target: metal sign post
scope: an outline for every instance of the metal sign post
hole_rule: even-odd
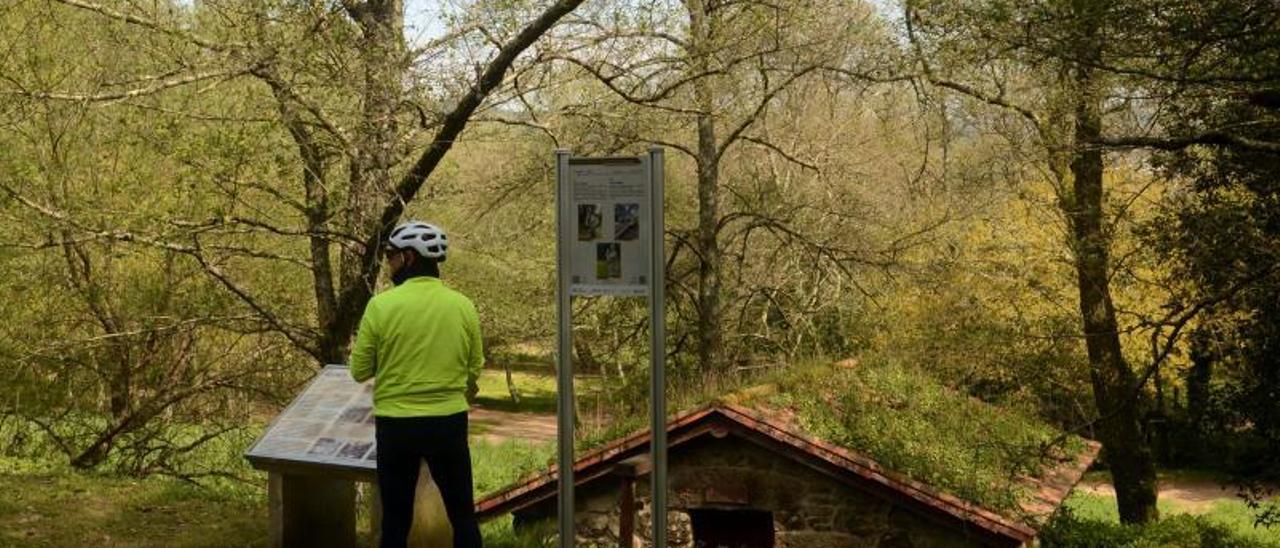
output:
[[[576,537],[573,521],[574,508],[573,489],[574,400],[572,363],[570,279],[569,273],[571,224],[564,210],[571,201],[570,188],[566,181],[569,175],[568,166],[570,151],[557,149],[557,260],[558,272],[557,313],[559,322],[557,352],[557,382],[558,404],[557,408],[559,493],[558,522],[560,544],[561,548],[572,548]]]
[[[559,480],[558,517],[560,547],[568,548],[574,546],[574,411],[571,295],[649,296],[651,339],[651,501],[654,546],[667,545],[666,493],[665,332],[665,285],[663,201],[664,192],[662,148],[652,147],[646,155],[637,157],[575,158],[568,150],[557,150],[557,307],[559,326],[557,353]]]
[[[654,547],[665,547],[667,543],[667,494],[666,490],[667,454],[665,379],[665,272],[664,237],[664,158],[662,148],[652,147],[649,151],[649,163],[651,184],[650,203],[652,235],[651,239],[650,314],[651,345],[650,352],[651,376],[651,509]]]

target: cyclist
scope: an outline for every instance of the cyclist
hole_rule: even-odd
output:
[[[374,378],[374,407],[377,450],[377,477],[382,506],[381,547],[405,547],[412,522],[415,491],[421,462],[425,461],[442,497],[452,528],[455,548],[480,547],[481,537],[475,517],[472,472],[467,436],[469,405],[477,391],[477,381],[483,362],[481,335],[476,309],[470,299],[440,282],[439,263],[445,261],[449,242],[443,230],[431,224],[411,220],[394,228],[384,250],[390,277],[395,286],[372,297],[364,310],[350,358],[350,373],[357,383]]]

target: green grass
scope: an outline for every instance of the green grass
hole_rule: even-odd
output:
[[[1064,502],[1063,507],[1068,508],[1078,518],[1085,520],[1119,524],[1119,518],[1115,497],[1096,494],[1076,490],[1072,492]],[[1157,505],[1161,516],[1167,516],[1188,513],[1184,507],[1168,500],[1160,499]]]
[[[471,446],[475,492],[478,500],[533,473],[545,470],[554,458],[554,443],[536,444],[512,440],[496,443],[473,439]]]
[[[558,537],[554,523],[548,522],[539,526],[535,524],[516,533],[512,526],[512,516],[506,515],[481,524],[481,530],[484,541],[484,545],[488,548],[539,548],[556,545],[555,541]]]
[[[1023,493],[1018,476],[1041,473],[1040,449],[1059,439],[1057,430],[1012,410],[988,405],[947,388],[920,370],[885,360],[865,360],[854,368],[812,366],[778,377],[779,393],[767,397],[770,405],[794,410],[803,426],[814,435],[862,452],[885,466],[956,495],[998,510],[1012,510]],[[1068,453],[1082,450],[1081,439],[1065,438]]]
[[[480,388],[475,403],[486,408],[505,411],[520,412],[555,413],[557,406],[557,379],[550,370],[535,371],[523,370],[512,371],[512,381],[520,398],[519,405],[512,399],[506,383],[505,371],[497,369],[485,369],[478,382]],[[580,400],[598,392],[600,388],[600,378],[579,376],[575,381],[575,394]]]
[[[1169,519],[1175,516],[1197,515],[1204,522],[1223,528],[1234,538],[1252,545],[1280,547],[1280,528],[1255,527],[1253,514],[1243,501],[1231,497],[1230,493],[1224,493],[1222,498],[1209,503],[1207,508],[1200,506],[1194,507],[1163,497],[1158,501],[1158,508],[1163,519]],[[1074,517],[1082,521],[1118,526],[1119,520],[1115,497],[1084,492],[1076,489],[1062,505],[1069,510]]]
[[[0,488],[6,495],[0,498],[0,545],[45,546],[53,547],[74,546],[201,547],[239,546],[264,546],[268,542],[265,497],[247,499],[242,492],[227,492],[198,487],[177,480],[164,478],[133,479],[78,472],[45,462],[5,459],[0,477]]]
[[[252,472],[254,483],[233,485],[221,482],[202,487],[175,479],[160,477],[137,479],[74,470],[53,460],[1,457],[0,466],[0,522],[0,546],[66,547],[70,546],[209,547],[267,545],[268,514],[266,505],[265,474]],[[473,439],[472,452],[475,486],[478,497],[506,486],[532,472],[544,469],[552,456],[553,445],[515,442],[493,443]],[[513,533],[508,516],[483,527],[487,546],[514,548],[540,545],[536,536]],[[358,507],[358,528],[363,546],[369,543],[368,511]]]

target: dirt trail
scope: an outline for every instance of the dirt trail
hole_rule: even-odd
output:
[[[473,429],[482,430],[476,437],[487,441],[498,442],[511,439],[535,442],[547,442],[556,440],[556,418],[555,414],[521,412],[510,412],[476,407],[470,409],[469,418]]]
[[[1225,499],[1236,499],[1236,490],[1232,487],[1223,485],[1215,481],[1206,479],[1162,478],[1159,482],[1159,498],[1177,503],[1185,512],[1196,514],[1207,512],[1211,510],[1214,502]],[[1079,484],[1078,488],[1090,494],[1115,497],[1114,487],[1105,479],[1087,479]]]

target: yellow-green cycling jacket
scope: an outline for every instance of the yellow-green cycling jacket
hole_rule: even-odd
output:
[[[366,306],[350,358],[350,374],[357,383],[375,377],[374,415],[388,417],[443,416],[466,411],[469,407],[465,395],[468,386],[477,382],[484,361],[478,316],[473,304],[467,297],[445,285],[437,278],[422,276],[408,279],[400,285],[374,296]]]

